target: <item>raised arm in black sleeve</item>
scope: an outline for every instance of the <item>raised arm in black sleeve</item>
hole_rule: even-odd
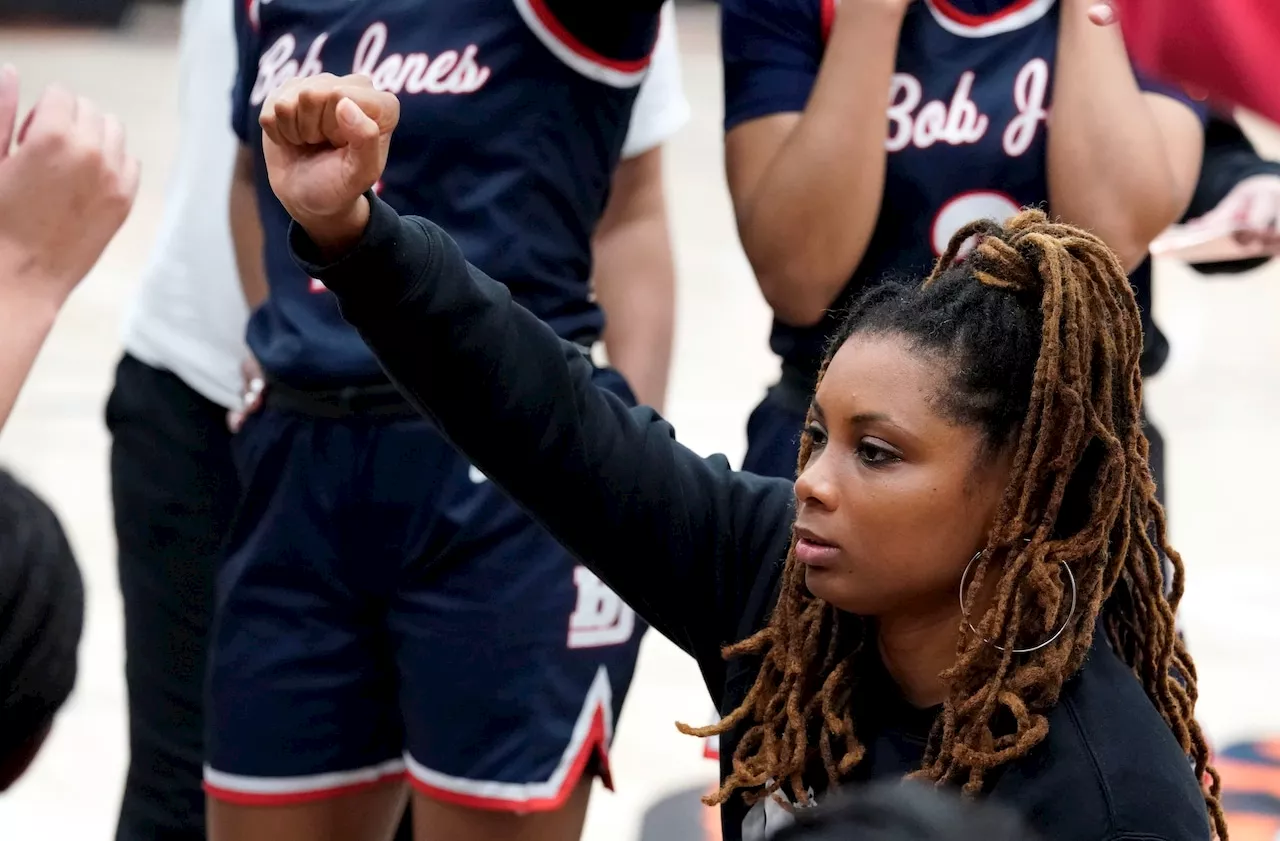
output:
[[[360,245],[336,263],[320,266],[314,247],[296,224],[290,234],[294,253],[305,270],[337,295],[344,317],[357,328],[397,386],[486,475],[513,498],[652,625],[698,659],[712,694],[719,697],[724,686],[720,646],[737,639],[744,608],[765,565],[782,563],[788,546],[793,496],[791,482],[733,472],[722,455],[705,460],[675,441],[672,428],[650,408],[629,408],[614,395],[593,385],[591,362],[576,345],[561,341],[546,325],[513,301],[507,288],[468,264],[452,239],[433,224],[414,217],[402,217],[371,195],[372,216]]]
[[[1246,179],[1258,175],[1280,175],[1280,162],[1265,159],[1260,156],[1248,138],[1235,122],[1212,116],[1207,127],[1204,154],[1200,177],[1185,219],[1195,219],[1211,211],[1239,184]],[[1194,264],[1193,268],[1204,274],[1226,274],[1250,271],[1268,262],[1269,258],[1260,257],[1246,260]]]
[[[655,43],[660,12],[665,0],[515,0],[536,8],[549,17],[548,26],[561,26],[570,37],[566,41],[582,48],[595,59],[624,68],[647,61]]]

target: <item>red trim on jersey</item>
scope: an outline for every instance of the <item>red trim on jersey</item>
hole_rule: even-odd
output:
[[[606,57],[583,44],[564,26],[546,5],[545,0],[529,0],[530,7],[539,20],[553,35],[561,43],[583,59],[623,73],[634,73],[642,71],[649,66],[651,55],[647,55],[643,58],[631,61]],[[650,45],[650,54],[657,41],[655,36],[654,45]]]
[[[947,0],[928,0],[939,13],[959,24],[972,27],[990,23],[1007,17],[1021,11],[1032,4],[1036,0],[1016,0],[1005,8],[991,14],[971,14],[958,9]]]
[[[834,23],[837,5],[837,0],[820,0],[821,4],[821,15],[822,37],[824,42],[828,41]]]
[[[563,807],[583,777],[587,764],[593,755],[597,758],[600,778],[606,787],[613,791],[613,783],[609,761],[606,737],[605,714],[603,707],[598,707],[593,716],[589,732],[558,791],[547,797],[528,799],[510,799],[472,794],[436,787],[422,781],[411,773],[407,773],[407,778],[414,789],[433,799],[469,808],[496,811],[527,813],[555,811]]]
[[[392,780],[401,779],[405,776],[406,771],[396,771],[380,776],[376,779],[316,790],[275,794],[253,793],[225,789],[204,781],[203,789],[212,798],[232,805],[243,806],[258,806],[275,807],[306,804],[364,791]]]

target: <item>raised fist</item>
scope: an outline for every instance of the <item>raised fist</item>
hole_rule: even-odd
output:
[[[139,185],[139,163],[126,152],[124,128],[115,117],[103,113],[87,100],[57,86],[47,89],[18,128],[19,78],[14,67],[0,68],[0,267],[0,283],[26,300],[41,300],[60,306],[94,265],[129,213]]]
[[[399,103],[394,94],[376,91],[368,77],[321,75],[291,80],[276,90],[265,102],[259,119],[264,133],[264,154],[271,187],[288,213],[322,248],[357,241],[362,232],[369,211],[361,196],[380,179],[387,160],[391,136],[399,118]]]

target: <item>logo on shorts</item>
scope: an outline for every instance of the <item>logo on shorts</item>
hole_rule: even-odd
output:
[[[587,568],[579,566],[574,569],[574,581],[577,588],[577,601],[575,609],[570,618],[567,648],[574,649],[614,646],[627,642],[632,636],[635,626],[635,613],[615,593]]]

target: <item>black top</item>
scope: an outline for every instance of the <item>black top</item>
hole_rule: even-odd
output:
[[[1205,147],[1201,172],[1191,201],[1183,220],[1195,219],[1213,210],[1240,182],[1257,175],[1280,175],[1280,162],[1265,159],[1260,156],[1248,138],[1234,121],[1214,116],[1209,120],[1205,136]],[[1192,266],[1203,274],[1223,274],[1249,271],[1268,262],[1269,258],[1259,257],[1245,260],[1204,263]]]
[[[1213,114],[1207,125],[1202,165],[1194,194],[1182,221],[1195,219],[1213,210],[1243,180],[1258,175],[1280,175],[1280,163],[1260,157],[1248,138],[1235,122]],[[1162,368],[1170,354],[1169,342],[1154,320],[1152,265],[1148,258],[1130,274],[1142,319],[1144,342],[1141,364],[1143,376],[1152,376]],[[1263,256],[1249,259],[1192,264],[1192,268],[1204,275],[1238,274],[1254,270],[1268,262],[1272,258]]]
[[[303,267],[338,296],[344,317],[356,327],[400,389],[458,448],[651,624],[696,659],[720,711],[736,707],[753,681],[755,665],[739,661],[726,665],[719,650],[762,626],[773,603],[788,545],[794,498],[791,482],[732,471],[723,455],[703,458],[676,442],[672,427],[648,407],[628,408],[619,398],[594,386],[590,359],[513,301],[507,288],[466,263],[458,246],[438,227],[417,217],[402,217],[372,196],[372,218],[360,244],[336,264],[321,265],[313,245],[295,225],[290,243]],[[1190,764],[1136,680],[1101,641],[1078,676],[1069,683],[1050,719],[1049,737],[1030,756],[1009,766],[993,780],[991,795],[1012,804],[1053,841],[1109,841],[1116,839],[1203,841],[1211,836],[1206,810]],[[864,778],[898,777],[918,766],[934,711],[913,709],[898,698],[891,682],[882,677],[882,689],[863,696],[869,754],[857,773]],[[750,815],[737,797],[721,810],[725,841],[755,841],[763,808]],[[732,735],[722,741],[722,774],[737,742]]]

